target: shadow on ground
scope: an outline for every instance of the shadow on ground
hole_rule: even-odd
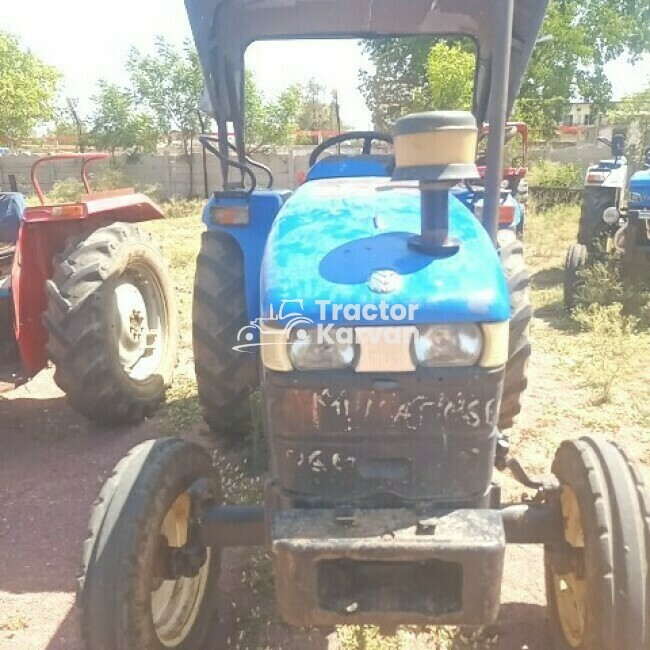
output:
[[[563,286],[565,274],[563,269],[557,268],[551,268],[538,271],[532,275],[531,280],[532,287],[535,289],[545,289],[559,286]]]

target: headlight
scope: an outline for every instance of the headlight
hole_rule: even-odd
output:
[[[481,355],[483,344],[483,339],[480,327],[472,322],[464,324],[443,324],[420,327],[414,337],[414,350],[417,361],[420,365],[429,367],[460,366],[471,366],[477,363]]]
[[[633,191],[630,195],[630,202],[636,203],[640,203],[642,199],[641,194],[634,192]]]
[[[321,328],[310,329],[299,329],[291,333],[289,344],[289,359],[296,370],[319,370],[350,367],[355,359],[354,332],[352,328],[342,328],[326,332]]]
[[[603,219],[607,224],[612,225],[618,223],[620,217],[618,209],[614,207],[609,207],[604,211],[603,215]]]

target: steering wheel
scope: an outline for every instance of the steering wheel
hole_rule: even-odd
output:
[[[372,141],[378,141],[393,144],[393,138],[391,134],[375,131],[353,131],[340,134],[324,141],[314,149],[309,159],[309,165],[310,169],[314,165],[325,150],[333,146],[346,142],[360,139],[364,141],[362,155],[370,155],[371,151]]]

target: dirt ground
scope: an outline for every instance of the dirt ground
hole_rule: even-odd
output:
[[[190,358],[186,333],[182,354],[181,387],[171,396],[178,404],[163,408],[159,414],[139,427],[117,430],[98,430],[72,411],[47,370],[21,388],[0,394],[0,650],[81,650],[75,595],[76,578],[90,509],[109,470],[130,447],[145,439],[174,432],[213,445],[198,416],[192,387]],[[523,414],[511,436],[516,455],[535,472],[548,470],[558,441],[600,428],[620,441],[647,467],[650,456],[646,435],[646,414],[633,410],[627,396],[633,389],[622,383],[611,404],[595,405],[583,376],[576,371],[566,353],[566,344],[579,345],[579,336],[565,328],[560,312],[561,252],[556,241],[549,241],[550,253],[538,245],[533,252],[537,312],[532,335],[537,346],[531,368],[531,380]],[[251,571],[251,551],[241,550],[225,554],[218,627],[205,650],[221,648],[325,649],[372,648],[495,648],[499,650],[549,650],[550,644],[545,631],[545,600],[542,569],[542,553],[539,547],[508,548],[500,620],[476,641],[466,641],[458,634],[444,644],[437,633],[414,635],[396,645],[349,644],[342,633],[288,630],[273,617],[270,590],[264,580],[245,578]],[[501,477],[507,498],[518,499],[522,492],[510,477]],[[189,288],[182,285],[181,309],[187,310]],[[261,597],[255,587],[259,581],[262,585]],[[178,231],[187,226],[179,219]]]

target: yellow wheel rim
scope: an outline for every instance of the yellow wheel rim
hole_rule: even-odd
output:
[[[578,648],[583,644],[585,628],[587,583],[583,576],[579,576],[575,571],[561,575],[556,573],[552,568],[555,596],[559,621],[565,638],[571,647]],[[577,498],[574,491],[568,486],[562,486],[561,502],[564,525],[564,534],[567,543],[574,548],[584,550],[584,536]]]
[[[206,560],[196,576],[190,578],[182,577],[175,580],[164,580],[151,594],[151,605],[154,627],[159,640],[164,647],[171,648],[179,646],[189,635],[198,615],[205,593],[210,567],[210,550],[208,547]],[[166,515],[161,528],[161,533],[165,536],[170,547],[179,548],[186,544],[190,509],[190,494],[184,493],[175,500]]]

